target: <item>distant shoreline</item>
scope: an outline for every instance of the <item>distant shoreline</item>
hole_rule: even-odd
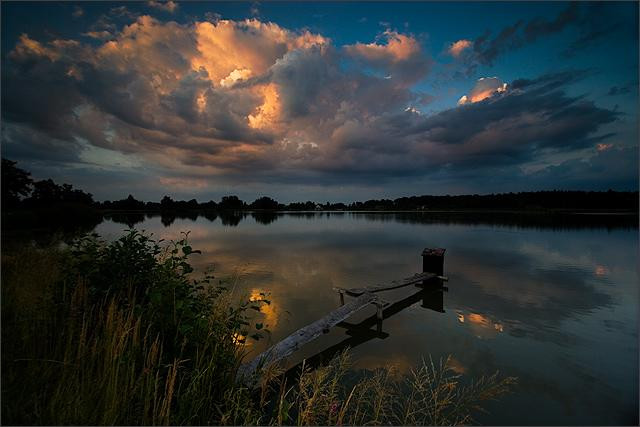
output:
[[[312,213],[334,213],[338,214],[347,213],[378,213],[382,214],[387,213],[444,214],[486,214],[490,213],[511,214],[556,214],[579,215],[639,215],[640,210],[613,210],[609,209],[605,210],[587,209],[524,209],[520,210],[512,209],[450,209],[428,210],[291,210],[287,209],[283,210],[259,209],[207,209],[199,208],[197,209],[184,209],[162,210],[155,209],[127,210],[120,210],[112,209],[98,210],[104,214],[150,213],[159,214],[165,213],[168,214],[175,213],[198,212],[257,213],[271,213],[294,214],[303,213],[307,214]]]

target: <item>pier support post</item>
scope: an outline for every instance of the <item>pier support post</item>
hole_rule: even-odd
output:
[[[444,273],[444,256],[446,249],[442,248],[425,248],[422,253],[423,261],[423,272],[436,274],[440,278],[442,278]],[[437,281],[434,279],[425,281],[422,285],[425,286],[430,283],[434,283]],[[437,283],[442,283],[438,278]]]
[[[376,307],[376,316],[378,321],[380,322],[384,319],[383,310],[389,303],[379,298],[377,298],[372,302]]]
[[[423,272],[433,273],[439,276],[443,276],[444,272],[444,254],[446,250],[442,248],[425,248],[422,253],[423,261]]]
[[[340,306],[344,306],[345,303],[344,300],[345,289],[337,287],[332,288],[339,293],[340,299]]]

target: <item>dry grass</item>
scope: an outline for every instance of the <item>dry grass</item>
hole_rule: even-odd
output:
[[[498,378],[497,374],[465,385],[449,366],[448,359],[437,364],[425,361],[407,376],[397,376],[392,368],[376,370],[353,382],[349,355],[346,351],[327,365],[313,370],[304,367],[297,379],[288,384],[280,366],[264,367],[258,388],[252,391],[234,382],[244,353],[234,336],[248,336],[251,330],[245,310],[250,304],[215,284],[203,290],[202,282],[194,282],[187,276],[186,257],[192,250],[174,251],[186,246],[186,241],[160,251],[149,242],[127,239],[120,247],[98,244],[81,253],[62,249],[25,247],[2,256],[2,420],[3,424],[76,425],[208,425],[434,425],[473,423],[472,415],[485,402],[506,393],[516,380],[512,378]],[[148,269],[122,275],[120,262],[133,256],[134,265]],[[127,283],[103,284],[104,277],[114,277]],[[98,270],[91,257],[101,260]]]
[[[325,366],[312,370],[303,367],[296,384],[288,386],[284,378],[272,385],[275,413],[270,422],[275,425],[457,425],[474,423],[473,412],[482,411],[483,402],[494,400],[509,391],[516,381],[513,377],[501,378],[496,374],[463,384],[459,375],[452,370],[449,357],[436,364],[423,360],[422,364],[407,375],[400,376],[392,366],[366,373],[351,386],[347,378],[351,365],[349,352],[345,351]]]

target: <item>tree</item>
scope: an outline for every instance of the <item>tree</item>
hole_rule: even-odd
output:
[[[145,207],[145,203],[141,201],[136,200],[130,193],[127,198],[122,200],[114,201],[110,204],[111,209],[120,210],[143,210]]]
[[[38,181],[33,184],[33,191],[30,199],[34,202],[38,204],[46,204],[61,201],[63,189],[55,183],[50,179]]]
[[[166,210],[173,209],[175,204],[175,203],[170,196],[165,195],[160,202],[160,205],[162,210]]]
[[[244,207],[244,202],[234,195],[224,196],[221,201],[218,205],[218,208],[222,210],[242,210]]]
[[[279,206],[278,202],[268,197],[265,196],[255,200],[249,207],[252,209],[267,210],[278,210]]]
[[[29,173],[17,167],[16,166],[17,162],[2,158],[1,169],[1,181],[2,205],[4,209],[17,206],[22,198],[26,197],[30,194],[33,181],[31,178]]]

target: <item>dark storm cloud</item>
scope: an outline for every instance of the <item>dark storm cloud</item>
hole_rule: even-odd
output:
[[[595,145],[593,136],[601,126],[617,120],[618,113],[597,106],[592,102],[580,97],[570,97],[560,88],[580,73],[562,73],[541,77],[534,80],[516,80],[508,91],[475,103],[444,111],[423,119],[417,117],[409,127],[405,117],[398,117],[395,126],[403,136],[429,142],[435,146],[432,152],[447,154],[439,161],[466,167],[475,164],[485,167],[511,163],[522,163],[532,160],[544,151],[564,152]]]
[[[617,16],[612,15],[610,10],[601,2],[589,2],[583,3],[571,2],[568,6],[551,19],[538,17],[528,20],[520,20],[503,28],[495,34],[488,30],[472,41],[462,40],[458,42],[468,43],[469,49],[454,52],[454,56],[466,63],[466,74],[470,75],[474,73],[478,65],[491,66],[500,57],[512,51],[533,43],[541,38],[560,33],[569,28],[575,29],[580,35],[561,52],[561,57],[568,58],[579,52],[588,48],[605,37],[614,34],[621,35],[633,39],[637,38],[637,26],[629,25],[628,21],[622,20]]]
[[[596,155],[585,159],[573,159],[565,161],[557,165],[553,165],[543,169],[531,175],[531,179],[545,185],[549,188],[559,182],[567,187],[583,189],[592,189],[605,190],[613,188],[632,190],[637,188],[638,171],[638,158],[639,154],[637,146],[617,146],[607,144],[602,146],[604,150],[598,151]]]
[[[20,162],[27,161],[38,161],[58,163],[70,163],[79,161],[78,153],[81,149],[80,144],[76,141],[71,141],[54,138],[50,135],[31,127],[17,124],[11,124],[3,123],[1,130],[2,136],[2,148],[3,156]]]
[[[499,85],[480,97],[471,96],[468,103],[434,114],[424,114],[419,109],[433,97],[415,87],[428,76],[431,60],[415,37],[387,29],[375,42],[336,47],[323,35],[291,30],[258,20],[181,23],[160,21],[149,16],[134,17],[119,9],[108,16],[134,20],[117,32],[111,26],[109,41],[35,40],[24,34],[10,53],[2,71],[4,135],[15,156],[44,160],[48,158],[75,163],[103,148],[106,163],[114,162],[124,154],[153,167],[151,173],[171,178],[168,182],[262,183],[267,182],[340,184],[392,182],[403,177],[425,177],[436,180],[444,177],[523,176],[522,167],[531,161],[557,165],[553,156],[593,148],[616,135],[611,131],[604,132],[604,126],[615,121],[619,114],[582,97],[567,95],[566,88],[588,73],[569,71],[508,83],[492,77],[483,81]],[[517,32],[525,42],[556,31],[572,22],[574,9],[569,8],[553,19],[520,23],[498,37],[505,42]],[[497,53],[502,51],[502,42],[495,44]],[[587,168],[582,175],[596,172]]]
[[[572,2],[554,18],[550,20],[540,17],[534,18],[528,21],[520,20],[513,24],[505,27],[494,37],[491,36],[491,32],[487,31],[475,40],[472,47],[472,58],[466,58],[486,65],[490,65],[500,56],[507,52],[521,47],[534,42],[541,37],[556,33],[563,31],[566,27],[577,22],[579,18],[579,4]]]
[[[621,37],[630,40],[637,40],[638,30],[637,21],[623,19],[619,16],[612,15],[611,11],[604,2],[586,2],[583,6],[583,10],[577,23],[577,28],[579,32],[578,38],[572,42],[562,53],[563,58],[569,58],[573,56],[578,52],[591,47],[605,38],[614,34],[618,40],[609,40],[608,43],[618,43]],[[635,13],[637,16],[637,4]]]

